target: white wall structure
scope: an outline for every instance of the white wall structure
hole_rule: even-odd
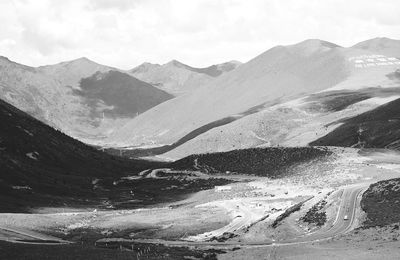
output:
[[[347,60],[354,63],[355,68],[365,68],[378,66],[399,65],[400,65],[400,61],[398,58],[392,57],[387,57],[383,55],[361,55],[363,56],[351,57]]]

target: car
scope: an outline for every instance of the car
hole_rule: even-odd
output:
[[[343,219],[346,220],[348,220],[348,215],[345,215]]]

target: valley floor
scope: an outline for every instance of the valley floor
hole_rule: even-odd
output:
[[[210,259],[217,257],[221,259],[356,259],[374,259],[378,255],[388,259],[398,258],[400,254],[400,245],[397,240],[400,235],[398,228],[360,228],[366,216],[360,206],[361,195],[371,184],[381,180],[400,177],[400,157],[397,153],[380,150],[369,150],[361,151],[349,148],[331,148],[333,155],[327,160],[313,160],[296,167],[296,173],[273,178],[244,175],[227,176],[227,174],[213,177],[231,178],[232,183],[197,192],[186,199],[141,209],[129,210],[107,210],[75,211],[68,209],[64,212],[41,209],[41,213],[29,214],[16,214],[8,213],[0,214],[0,240],[16,243],[48,243],[48,240],[73,242],[75,246],[82,244],[82,250],[93,250],[104,247],[113,248],[132,256],[147,256],[155,259],[162,256],[172,259],[182,259],[186,256],[202,258],[206,255]],[[146,178],[164,178],[179,173],[164,169],[159,171],[144,172]],[[0,248],[4,249],[0,256],[18,258],[18,254],[5,253],[18,246],[1,243]],[[201,173],[187,173],[186,178],[203,178]],[[54,247],[72,247],[66,244]]]

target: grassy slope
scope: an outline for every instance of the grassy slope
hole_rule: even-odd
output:
[[[71,200],[82,202],[89,198],[94,198],[98,195],[93,191],[92,181],[97,178],[111,178],[133,174],[158,164],[137,160],[129,160],[115,157],[99,151],[80,142],[46,125],[3,101],[0,100],[0,199],[1,211],[19,211],[27,206],[58,205]]]

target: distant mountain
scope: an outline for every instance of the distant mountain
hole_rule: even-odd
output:
[[[172,96],[148,84],[110,67],[98,64],[86,58],[35,68],[19,64],[2,57],[0,61],[0,98],[3,99],[40,120],[59,129],[72,136],[89,143],[94,143],[125,123],[130,119],[152,107],[173,97]]]
[[[273,103],[292,98],[304,93],[309,93],[331,87],[345,79],[349,73],[346,66],[346,59],[340,48],[318,40],[311,40],[290,46],[278,46],[241,65],[229,73],[224,74],[186,95],[174,99],[169,102],[160,105],[148,111],[127,124],[113,135],[109,141],[115,145],[123,145],[147,143],[169,144],[178,140],[198,128],[223,118],[243,113],[252,108],[267,103]],[[174,115],[172,119],[169,115]]]
[[[395,40],[383,37],[379,38],[376,38],[364,41],[357,44],[352,47],[352,48],[356,48],[370,51],[374,52],[378,52],[387,56],[394,56],[400,58],[400,50],[399,52],[400,44],[400,40]]]
[[[86,56],[78,59],[70,61],[62,62],[57,64],[51,65],[42,66],[37,68],[38,71],[43,73],[54,78],[59,81],[61,85],[66,86],[75,86],[79,83],[82,78],[85,78],[90,76],[97,72],[106,72],[112,70],[117,70],[117,69],[99,64],[90,60]]]
[[[216,65],[214,65],[204,68],[195,68],[187,65],[175,60],[173,60],[163,65],[147,63],[142,64],[129,71],[130,74],[137,78],[150,83],[159,88],[174,95],[179,95],[190,92],[203,85],[222,74],[233,70],[241,64],[237,61],[232,61]]]
[[[173,60],[166,64],[168,64],[179,68],[183,68],[194,72],[205,74],[212,77],[216,77],[226,72],[228,72],[234,69],[241,64],[239,61],[230,61],[225,63],[214,65],[208,67],[202,68],[195,68],[182,63],[176,60]]]
[[[127,74],[116,71],[109,71],[104,73],[98,72],[90,77],[82,79],[79,85],[79,89],[73,91],[73,93],[79,96],[84,100],[86,100],[86,105],[91,108],[92,113],[96,116],[101,116],[98,114],[102,112],[114,118],[123,117],[135,117],[138,113],[142,113],[151,108],[173,97],[173,96],[161,90],[156,88],[149,84],[132,77]]]
[[[139,172],[150,167],[151,163],[133,160],[126,160],[106,154],[84,144],[46,125],[0,99],[0,159],[0,212],[28,211],[33,207],[44,206],[48,207],[73,205],[78,206],[86,205],[98,200],[99,194],[93,189],[97,179],[111,179]]]
[[[381,105],[400,97],[400,78],[398,74],[400,67],[400,48],[399,41],[382,38],[378,38],[361,43],[349,48],[344,48],[329,42],[318,40],[309,40],[293,45],[275,47],[229,73],[221,76],[190,94],[177,98],[153,108],[127,124],[107,140],[110,144],[123,146],[152,144],[156,145],[179,144],[163,150],[164,156],[170,158],[180,158],[192,153],[211,152],[262,146],[305,146],[328,134],[340,124],[340,119],[349,118],[376,108]],[[167,114],[174,114],[173,118],[166,120]]]

